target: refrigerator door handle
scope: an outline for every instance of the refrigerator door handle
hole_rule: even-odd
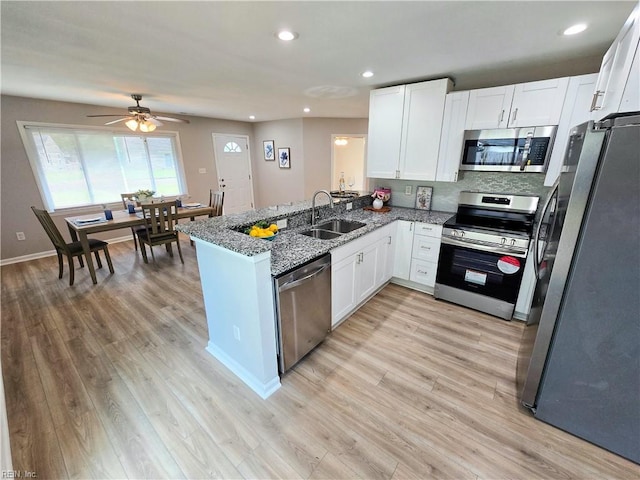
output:
[[[540,220],[538,226],[536,230],[534,244],[534,257],[536,265],[535,272],[536,279],[540,280],[539,272],[541,261],[539,258],[539,244],[540,232],[542,227],[543,221],[550,206],[558,191],[559,187],[559,178],[555,183],[552,190],[550,195],[549,195],[541,213]],[[548,231],[546,235],[550,236],[552,232]]]

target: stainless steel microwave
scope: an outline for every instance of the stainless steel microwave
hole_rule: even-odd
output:
[[[527,172],[545,172],[547,167],[556,133],[557,126],[539,126],[504,129],[476,130],[465,132],[463,152],[460,166],[460,170]]]

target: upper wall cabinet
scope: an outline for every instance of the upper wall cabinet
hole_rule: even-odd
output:
[[[592,99],[592,95],[599,74],[595,73],[570,78],[569,84],[552,151],[544,182],[544,186],[552,186],[560,174],[571,129],[575,126],[590,120],[591,115],[589,108]]]
[[[637,4],[613,43],[604,56],[602,62],[598,79],[591,105],[592,119],[598,120],[612,113],[627,111],[634,111],[639,109],[637,92],[640,88],[638,77],[638,60],[635,60],[635,72],[634,68],[634,59],[638,54],[638,46],[640,39],[640,27],[639,8]]]
[[[460,91],[448,93],[446,97],[439,153],[437,165],[436,181],[456,182],[458,178],[458,174],[462,151],[465,127],[467,109],[469,101],[470,91]]]
[[[373,90],[370,95],[367,167],[367,176],[379,178],[399,178],[413,180],[435,180],[446,93],[453,87],[450,79],[432,81]]]
[[[569,78],[558,78],[555,79],[482,89],[472,90],[470,94],[465,129],[470,130],[506,128],[551,125],[558,125],[568,84]]]

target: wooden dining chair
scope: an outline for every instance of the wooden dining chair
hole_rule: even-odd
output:
[[[121,193],[121,198],[124,209],[127,210],[128,206],[127,203],[127,199],[135,203],[135,193]],[[138,250],[137,231],[145,228],[138,226],[134,226],[136,227],[131,227],[132,234],[134,242],[134,246],[136,251]]]
[[[61,279],[63,275],[63,263],[62,254],[67,257],[70,270],[69,283],[70,287],[74,282],[74,269],[73,257],[77,257],[81,267],[85,267],[82,259],[84,252],[80,241],[68,243],[66,242],[47,211],[31,206],[32,210],[48,235],[56,250],[59,266],[59,278]],[[99,250],[103,251],[111,274],[115,273],[108,249],[108,243],[97,239],[89,239],[89,243],[90,251],[94,253],[98,268],[102,268],[102,263],[99,254]]]
[[[176,242],[181,262],[184,264],[178,233],[174,228],[175,223],[176,205],[175,201],[169,201],[167,202],[147,203],[141,204],[145,225],[137,231],[138,239],[144,262],[148,264],[148,260],[145,245],[149,245],[154,263],[155,263],[155,258],[153,250],[153,246],[162,245],[166,245],[169,255],[173,258],[173,252],[171,247],[171,243]]]
[[[213,208],[213,210],[210,216],[222,216],[223,212],[224,191],[215,191],[211,188],[210,193],[209,202],[209,206]]]

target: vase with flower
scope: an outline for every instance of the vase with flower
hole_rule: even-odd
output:
[[[379,210],[383,207],[385,202],[389,201],[391,194],[391,189],[387,188],[376,188],[371,196],[374,198],[372,205],[374,209]]]

